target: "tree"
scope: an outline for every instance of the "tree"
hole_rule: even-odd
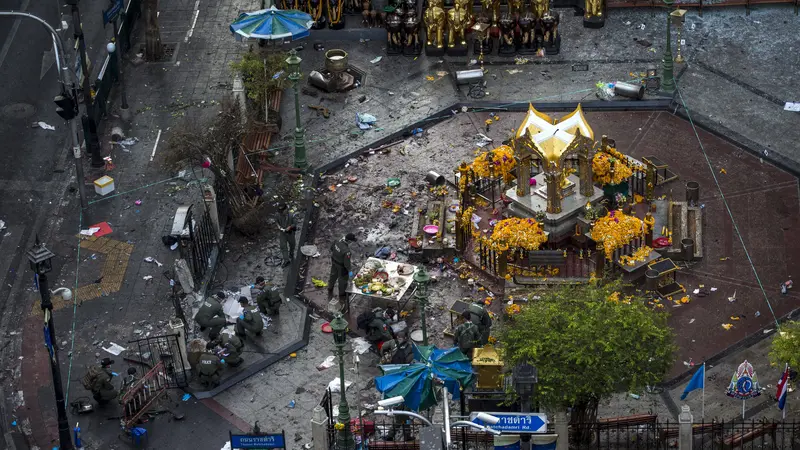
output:
[[[773,338],[769,356],[772,364],[778,366],[782,369],[787,362],[792,369],[797,370],[800,368],[800,321],[790,321],[781,325],[780,330]]]
[[[538,293],[541,298],[529,302],[520,313],[502,324],[498,337],[501,342],[506,365],[513,367],[521,363],[528,363],[538,368],[538,380],[534,400],[543,406],[557,410],[572,408],[571,420],[577,441],[588,442],[592,437],[592,424],[596,422],[599,401],[615,392],[640,389],[659,382],[672,364],[674,348],[672,332],[666,321],[666,314],[650,308],[647,300],[637,295],[627,296],[623,293],[624,285],[617,280],[604,285],[584,284],[557,288]]]
[[[248,98],[254,102],[256,117],[262,117],[262,114],[268,114],[266,103],[267,95],[272,91],[282,89],[287,77],[285,70],[287,54],[283,52],[273,52],[263,55],[250,51],[242,55],[242,59],[230,63],[231,71],[241,77]]]
[[[146,28],[145,35],[146,42],[145,57],[147,61],[159,61],[163,58],[164,50],[161,40],[158,16],[159,0],[145,0],[145,24]]]

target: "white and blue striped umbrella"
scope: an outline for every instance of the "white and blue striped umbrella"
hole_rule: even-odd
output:
[[[231,32],[235,34],[237,40],[243,37],[273,40],[290,38],[294,40],[309,36],[309,29],[314,22],[309,14],[298,10],[280,10],[273,6],[267,9],[241,14],[230,26]]]

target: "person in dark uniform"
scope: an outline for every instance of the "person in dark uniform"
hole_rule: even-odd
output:
[[[225,299],[225,294],[221,292],[216,294],[217,298],[211,297],[206,298],[194,318],[196,322],[200,327],[200,331],[205,331],[206,328],[211,328],[210,333],[217,335],[228,322],[220,302],[218,300]]]
[[[214,354],[207,351],[200,356],[198,367],[198,380],[206,389],[212,389],[218,386],[219,384],[221,373],[225,360],[220,358]],[[206,350],[212,350],[216,345],[210,342],[206,346]]]
[[[476,300],[469,305],[468,310],[471,315],[471,321],[477,325],[480,332],[480,336],[479,345],[486,345],[491,332],[492,320],[482,301],[480,300]]]
[[[241,354],[244,348],[244,344],[239,337],[226,333],[219,335],[208,335],[215,347],[220,347],[223,354],[217,353],[218,356],[222,356],[228,365],[235,367],[239,366],[243,361]]]
[[[295,250],[295,239],[294,234],[296,230],[296,222],[294,216],[288,208],[286,204],[282,202],[278,204],[275,220],[279,229],[279,242],[283,260],[282,267],[290,266]]]
[[[277,286],[268,287],[264,285],[261,291],[256,298],[256,303],[261,312],[269,316],[275,316],[279,314],[280,310],[280,306],[284,299],[282,293],[278,290]]]
[[[454,343],[459,349],[463,353],[468,357],[472,359],[472,350],[477,347],[481,337],[481,333],[479,327],[473,322],[472,315],[469,311],[464,311],[462,315],[464,322],[457,327],[454,332]]]
[[[94,399],[98,402],[99,405],[104,405],[118,397],[118,392],[111,382],[111,378],[118,375],[110,370],[110,366],[115,362],[108,358],[103,358],[98,366],[92,366],[82,380],[84,387],[91,391]]]
[[[243,309],[243,311],[236,322],[235,331],[236,335],[242,339],[246,339],[246,332],[248,331],[259,337],[263,334],[263,320],[260,313],[257,308],[254,308],[249,305],[249,300],[245,297],[240,297],[239,302]]]
[[[338,286],[339,300],[343,302],[346,296],[346,290],[348,282],[348,278],[352,278],[353,276],[351,261],[351,251],[348,244],[357,240],[353,233],[349,233],[331,245],[331,270],[328,285],[328,297],[333,298],[334,285],[338,282]]]

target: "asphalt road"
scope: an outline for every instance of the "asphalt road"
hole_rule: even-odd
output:
[[[73,159],[69,157],[69,126],[55,112],[53,98],[60,91],[55,63],[43,71],[43,54],[52,49],[52,42],[46,30],[32,19],[0,17],[0,156],[0,220],[5,222],[5,229],[0,230],[0,335],[6,336],[10,330],[19,330],[22,311],[29,311],[33,279],[25,254],[38,234],[44,237],[49,235],[48,228],[61,222],[57,219],[49,222],[51,205],[59,201],[62,196],[75,196],[75,191],[67,189],[68,177],[72,172]],[[55,28],[60,28],[60,8],[64,8],[63,2],[56,0],[0,0],[0,10],[24,11],[44,19]],[[106,37],[112,29],[102,29],[101,10],[107,4],[102,1],[93,2],[81,1],[84,29],[89,45],[95,49],[104,49]],[[18,342],[0,349],[0,360],[10,364],[9,357],[18,351]],[[31,123],[40,121],[55,127],[55,131],[31,127]],[[3,419],[0,432],[4,427],[9,421]],[[5,373],[0,375],[0,383],[4,382]],[[70,51],[71,41],[64,46]],[[61,265],[57,257],[53,265]],[[63,38],[70,38],[72,33],[67,33]]]

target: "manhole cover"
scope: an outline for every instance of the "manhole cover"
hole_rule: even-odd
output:
[[[24,103],[16,103],[2,107],[2,116],[13,119],[22,119],[27,118],[33,115],[36,111],[34,106],[30,104]]]

